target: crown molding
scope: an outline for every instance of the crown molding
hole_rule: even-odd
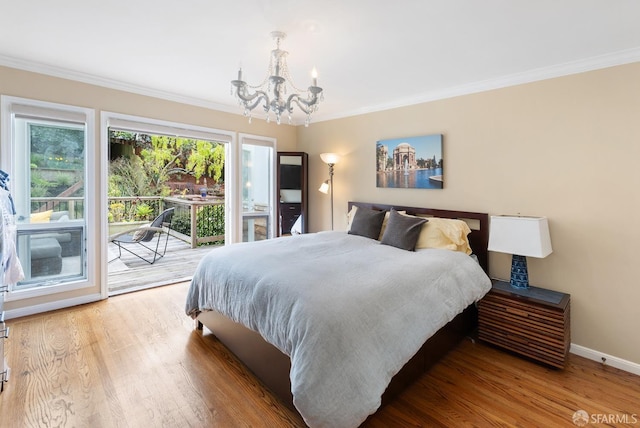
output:
[[[314,117],[314,122],[319,122],[349,117],[414,105],[450,98],[498,89],[580,73],[632,63],[640,61],[640,48],[635,48],[551,66],[534,69],[528,71],[485,80],[423,93],[413,96],[394,100],[388,103],[373,105],[334,115],[318,115]]]
[[[323,115],[317,112],[314,116],[313,122],[320,122],[377,112],[487,91],[601,69],[640,61],[640,48],[633,48],[547,67],[540,68],[527,71],[452,87],[422,93],[415,96],[396,99],[387,103],[371,105],[356,109],[335,114]],[[202,99],[159,90],[62,68],[0,55],[0,65],[8,67],[42,74],[142,95],[239,115],[237,107],[213,102]],[[302,125],[304,121],[294,120],[292,125],[297,126]],[[262,119],[262,115],[256,114],[254,119]]]
[[[23,60],[2,55],[0,55],[0,66],[4,66],[12,68],[79,82],[142,95],[220,111],[237,114],[237,109],[232,106],[216,103],[203,99],[150,88],[144,86],[132,84],[116,80],[63,68],[30,61]]]

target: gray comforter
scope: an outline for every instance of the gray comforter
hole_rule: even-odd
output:
[[[323,232],[250,243],[236,244],[213,250],[200,262],[188,292],[186,313],[194,317],[200,312],[213,309],[257,332],[291,358],[291,381],[294,404],[310,427],[357,427],[380,406],[381,396],[391,379],[418,350],[427,339],[469,305],[483,296],[491,287],[489,279],[474,259],[462,253],[432,249],[410,252],[381,244],[377,241],[340,232]]]

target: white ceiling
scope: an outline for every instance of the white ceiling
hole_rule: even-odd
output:
[[[610,66],[640,60],[640,0],[226,0],[115,0],[103,1],[71,0],[0,0],[0,64],[233,112],[242,112],[230,92],[230,80],[235,78],[240,64],[248,84],[258,84],[264,77],[274,43],[268,34],[275,29],[289,34],[280,47],[289,51],[289,67],[297,87],[307,87],[310,80],[310,70],[315,66],[319,73],[319,85],[325,89],[325,100],[312,120],[320,121]]]

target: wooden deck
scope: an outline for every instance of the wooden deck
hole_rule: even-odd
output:
[[[168,243],[167,251],[164,257],[150,264],[124,251],[121,258],[117,259],[118,249],[114,244],[109,244],[108,282],[109,296],[137,290],[176,283],[190,280],[201,258],[207,253],[219,247],[215,246],[203,246],[193,249],[185,242],[171,236]]]

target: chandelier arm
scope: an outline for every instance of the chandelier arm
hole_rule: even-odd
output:
[[[299,94],[293,94],[289,96],[287,102],[288,109],[291,113],[293,110],[291,103],[293,102],[306,114],[308,115],[314,112],[317,107],[318,103],[318,92],[311,91],[312,97],[308,100],[302,99]]]
[[[243,102],[244,107],[248,110],[252,110],[260,104],[261,100],[264,100],[266,110],[270,102],[267,93],[263,91],[257,91],[253,94],[249,94],[246,88],[246,84],[238,87],[236,94],[239,99]]]
[[[268,113],[268,104],[269,100],[267,95],[264,92],[260,91],[260,95],[250,106],[246,100],[244,103],[245,108],[250,111],[257,107],[263,99],[265,103],[264,108]],[[253,95],[255,96],[254,97],[259,94],[257,93]]]

